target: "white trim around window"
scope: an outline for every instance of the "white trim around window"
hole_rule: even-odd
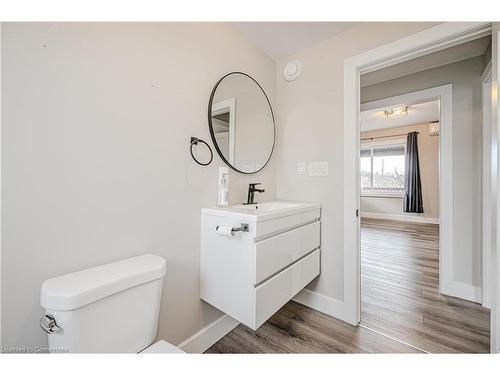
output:
[[[374,150],[386,148],[391,146],[403,148],[403,153],[399,155],[405,158],[406,152],[406,139],[400,137],[392,140],[376,141],[363,142],[361,146],[361,155],[365,150],[370,150],[370,188],[368,189],[363,188],[361,180],[360,181],[361,187],[360,192],[362,197],[398,198],[403,198],[405,193],[404,180],[403,176],[403,185],[400,189],[394,188],[380,188],[374,187]],[[360,179],[361,177],[361,172],[360,173]],[[404,170],[405,166],[403,166]]]

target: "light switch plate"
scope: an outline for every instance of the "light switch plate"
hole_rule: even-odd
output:
[[[324,161],[320,161],[322,162],[310,162],[309,165],[309,176],[328,176],[328,162]]]
[[[319,175],[320,176],[328,176],[329,172],[329,168],[328,163],[329,162],[323,161],[319,163],[320,170]]]
[[[297,175],[305,175],[306,173],[306,163],[304,162],[298,162],[297,165]]]

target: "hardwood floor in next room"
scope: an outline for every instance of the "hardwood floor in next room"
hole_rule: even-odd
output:
[[[489,353],[489,340],[490,318],[489,310],[476,303],[439,294],[439,225],[422,224],[370,219],[363,219],[361,227],[361,272],[362,276],[361,289],[362,293],[361,324],[365,326],[432,353],[451,353],[455,352],[474,353]]]

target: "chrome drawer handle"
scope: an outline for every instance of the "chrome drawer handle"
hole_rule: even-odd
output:
[[[42,329],[49,334],[55,333],[61,330],[61,329],[57,324],[55,318],[51,315],[50,314],[46,314],[40,318],[39,324]]]

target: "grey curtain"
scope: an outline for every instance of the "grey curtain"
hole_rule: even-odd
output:
[[[421,183],[419,164],[418,146],[417,142],[418,132],[412,132],[407,134],[407,143],[405,159],[406,172],[405,179],[404,212],[415,213],[423,213],[423,207]]]

